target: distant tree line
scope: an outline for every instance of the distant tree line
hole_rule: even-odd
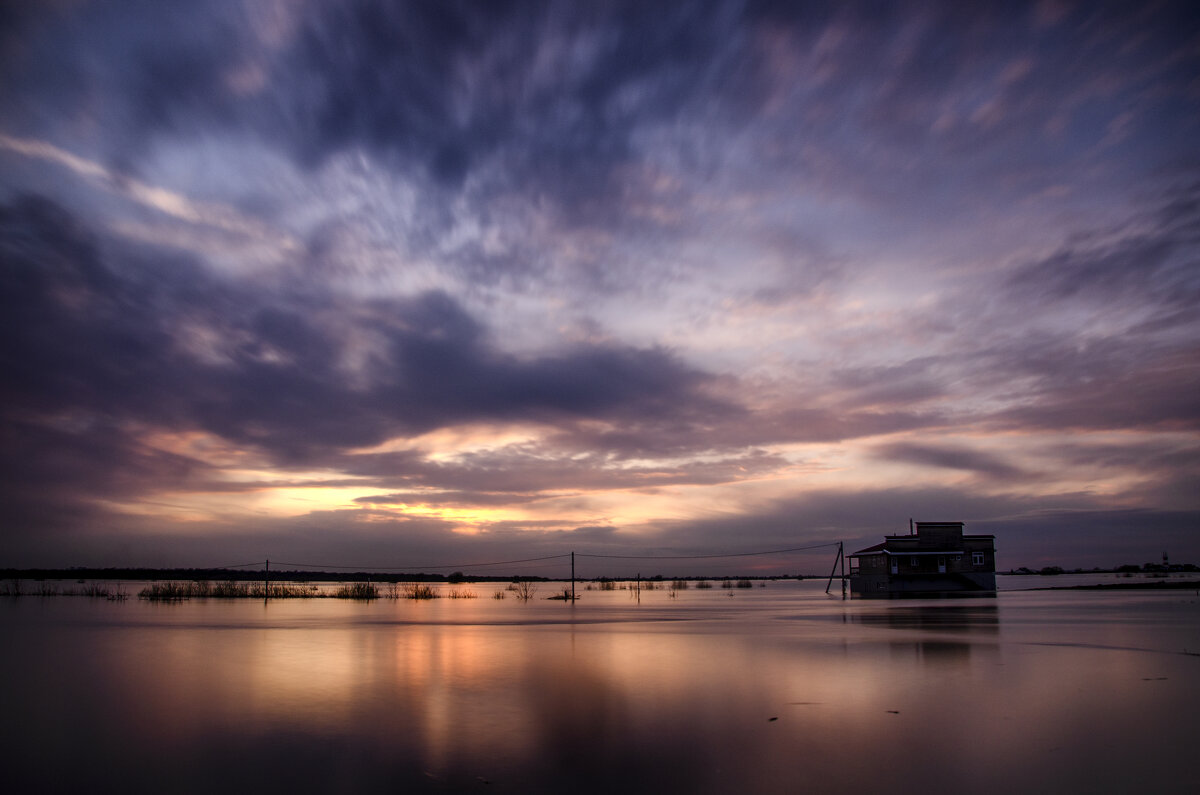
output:
[[[444,582],[452,584],[467,582],[544,582],[567,581],[571,578],[545,576],[469,574],[459,571],[448,574],[423,572],[409,573],[369,571],[316,571],[277,569],[273,566],[267,573],[261,568],[222,568],[71,567],[67,568],[0,568],[0,579],[58,580],[73,579],[102,580],[189,580],[262,581],[267,574],[272,581],[308,582],[325,581],[420,582]],[[639,577],[579,577],[578,581],[607,582],[641,580],[645,582],[661,582],[672,580],[707,581],[717,582],[742,579],[759,581],[802,580],[806,575],[794,574],[755,577],[698,575],[665,578],[660,574]]]
[[[1027,575],[1057,575],[1069,573],[1119,573],[1123,574],[1142,573],[1183,573],[1200,572],[1200,566],[1193,564],[1167,564],[1147,563],[1140,566],[1135,564],[1125,564],[1112,569],[1079,569],[1067,570],[1060,566],[1047,566],[1038,570],[1022,567],[1009,571],[1008,574]]]
[[[0,579],[33,579],[148,580],[211,580],[262,581],[267,574],[272,581],[310,582],[317,581],[430,582],[463,582],[469,580],[475,582],[550,581],[547,577],[500,575],[465,575],[460,571],[449,575],[423,572],[416,573],[374,572],[370,571],[340,572],[288,570],[271,568],[269,573],[261,569],[169,568],[100,568],[72,567],[65,569],[0,569]]]

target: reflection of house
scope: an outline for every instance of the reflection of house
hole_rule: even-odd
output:
[[[917,522],[913,534],[886,536],[884,542],[849,554],[851,593],[865,596],[878,595],[956,592],[992,592],[996,591],[995,570],[994,535],[964,535],[962,522]]]

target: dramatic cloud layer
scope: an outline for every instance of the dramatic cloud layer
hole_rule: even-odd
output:
[[[879,4],[267,1],[172,4],[132,1],[11,4],[0,25],[0,464],[0,563],[11,565],[218,565],[242,558],[388,567],[538,557],[573,550],[602,554],[709,554],[876,540],[916,519],[961,519],[975,532],[996,532],[1003,565],[1104,565],[1200,555],[1200,15],[1190,3]],[[764,571],[820,570],[828,554],[743,559]]]

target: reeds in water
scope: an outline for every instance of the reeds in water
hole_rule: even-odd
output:
[[[180,581],[154,582],[139,592],[139,598],[150,600],[173,601],[195,598],[220,598],[225,599],[250,598],[257,599],[316,598],[322,596],[317,586],[309,584],[283,583],[269,583],[225,581],[215,583],[203,581]]]
[[[428,584],[420,583],[402,583],[400,591],[403,598],[418,600],[434,599],[438,597],[436,590]]]
[[[68,589],[63,591],[63,595],[72,595],[83,596],[91,598],[102,598],[112,601],[124,601],[128,598],[128,594],[122,585],[118,585],[114,588],[98,583],[92,583],[78,589]]]
[[[374,584],[367,582],[357,582],[343,585],[336,590],[333,595],[337,598],[360,600],[373,600],[379,598],[379,593],[377,588]]]
[[[141,599],[171,601],[188,599],[194,596],[208,596],[207,592],[201,592],[200,583],[190,582],[154,582],[142,589],[138,595]]]
[[[112,601],[123,601],[127,599],[128,595],[123,586],[119,584],[114,587],[104,584],[96,583],[86,584],[79,588],[73,587],[62,588],[55,583],[38,582],[33,590],[23,590],[21,580],[15,579],[0,585],[0,596],[80,596],[94,598],[102,598]]]

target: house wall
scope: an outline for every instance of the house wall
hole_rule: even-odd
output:
[[[962,547],[963,541],[963,523],[931,523],[917,522],[916,527],[917,532],[916,536],[918,546],[930,549],[958,549]]]
[[[963,572],[950,574],[911,574],[903,577],[880,574],[859,575],[851,579],[851,594],[865,596],[880,595],[961,592],[965,593],[995,591],[995,572]]]

